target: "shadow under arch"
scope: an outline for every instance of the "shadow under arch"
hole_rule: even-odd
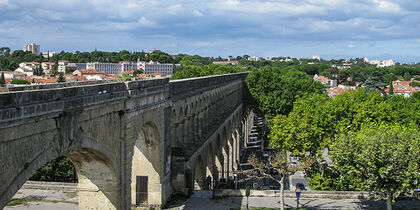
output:
[[[161,154],[163,154],[159,131],[156,125],[152,122],[148,120],[139,131],[139,135],[134,144],[132,160],[131,185],[131,195],[132,205],[154,205],[158,206],[162,205],[162,192],[161,175],[163,172],[163,167]]]

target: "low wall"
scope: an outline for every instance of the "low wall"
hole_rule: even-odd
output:
[[[51,182],[33,181],[27,181],[22,187],[21,189],[26,189],[45,190],[57,190],[75,192],[77,191],[77,183],[73,183],[57,182]]]
[[[302,191],[300,197],[303,198],[337,198],[358,199],[368,199],[369,195],[369,192],[351,191],[314,191],[310,190],[308,191]],[[222,189],[218,189],[214,191],[214,197],[245,197],[245,189],[240,190]],[[250,190],[250,197],[276,197],[280,196],[280,190]],[[291,197],[295,198],[296,196],[295,191],[285,190],[285,197]]]

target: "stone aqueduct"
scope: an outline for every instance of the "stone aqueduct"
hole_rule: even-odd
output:
[[[60,156],[66,155],[75,166],[78,177],[79,209],[130,209],[132,205],[143,203],[160,206],[166,202],[170,195],[176,192],[188,193],[191,189],[203,189],[205,177],[209,175],[215,180],[227,178],[233,169],[237,168],[242,148],[253,119],[245,104],[245,80],[247,73],[232,74],[192,79],[170,81],[166,78],[149,80],[87,84],[72,86],[0,93],[0,209],[7,203],[38,168]]]

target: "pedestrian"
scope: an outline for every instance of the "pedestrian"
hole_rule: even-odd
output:
[[[211,187],[211,179],[212,179],[210,175],[208,175],[207,180],[208,188],[210,191]]]

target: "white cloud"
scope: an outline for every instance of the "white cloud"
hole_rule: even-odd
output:
[[[174,4],[176,5],[172,5],[168,7],[168,10],[170,14],[175,14],[180,11],[181,11],[182,7],[182,5],[180,4]]]
[[[209,47],[215,45],[215,42],[207,41],[194,41],[196,42],[191,42],[191,45],[197,47]]]
[[[402,8],[397,4],[396,3],[384,0],[374,0],[372,1],[376,4],[378,12],[379,11],[392,13],[396,13],[401,12]]]
[[[209,4],[209,7],[212,8],[215,13],[219,13],[221,11],[233,11],[241,13],[256,14],[260,14],[280,16],[286,17],[289,16],[311,14],[325,14],[326,10],[324,7],[320,6],[302,3],[298,3],[289,1],[284,2],[274,1],[265,2],[259,1],[245,1],[229,0],[224,1],[219,1]],[[272,14],[266,14],[270,12]]]
[[[193,13],[195,16],[199,16],[200,17],[204,15],[200,12],[201,11],[196,10],[194,10]]]
[[[355,45],[351,43],[346,46],[351,49],[355,48]]]

